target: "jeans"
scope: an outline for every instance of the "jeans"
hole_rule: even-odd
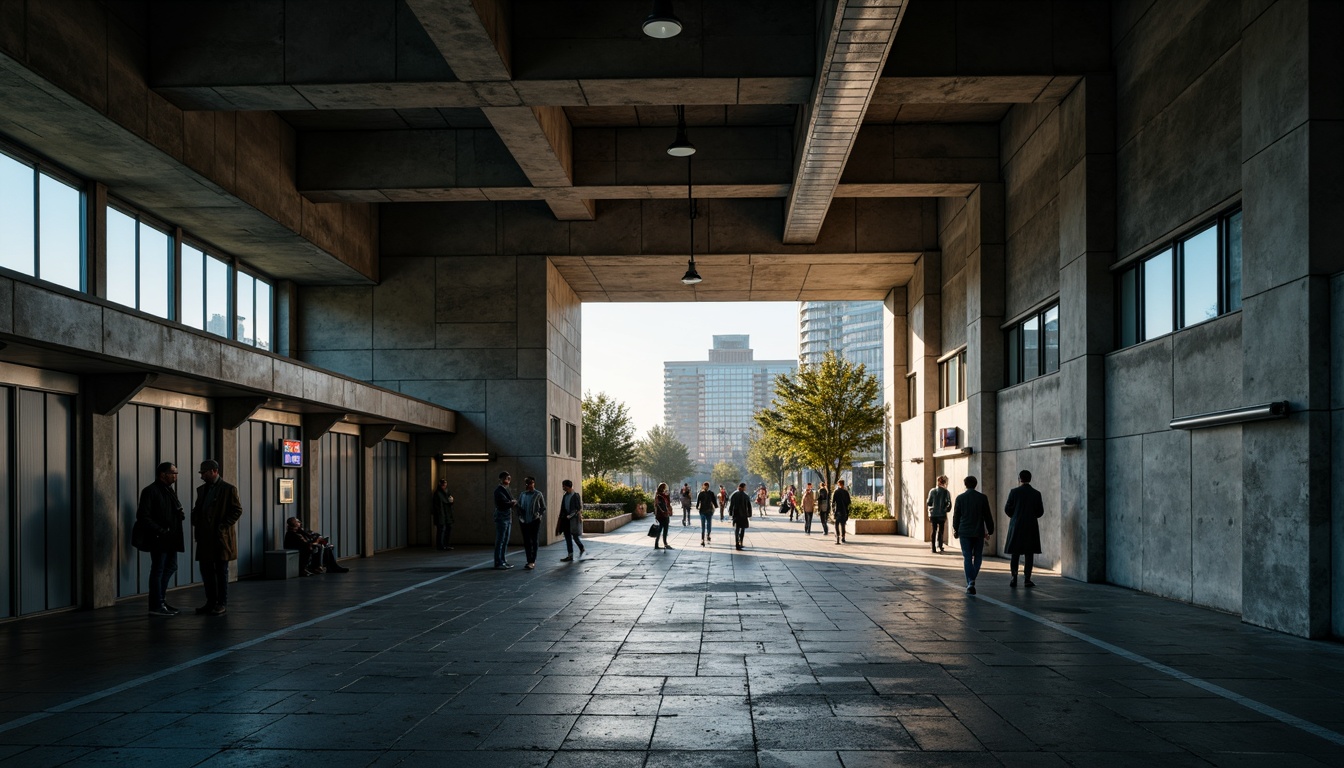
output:
[[[712,529],[713,513],[712,510],[709,514],[702,513],[700,514],[702,539],[708,539],[711,535]]]
[[[688,505],[683,505],[683,526],[690,526],[690,521],[691,507]]]
[[[512,521],[512,510],[494,512],[495,537],[494,558],[494,566],[499,567],[505,565]]]
[[[149,576],[149,589],[148,598],[150,611],[164,604],[167,586],[177,571],[177,552],[158,552],[150,552],[151,558],[151,568]]]
[[[931,518],[930,522],[932,529],[931,547],[935,550],[942,546],[945,546],[946,540],[946,516],[939,518]]]
[[[566,526],[563,531],[568,555],[573,556],[574,547],[576,543],[581,554],[584,552],[585,548],[581,540],[581,533],[577,533],[571,532],[570,528]]]
[[[735,544],[738,548],[743,546],[746,528],[735,526]]]
[[[229,567],[229,561],[201,561],[199,565],[208,606],[226,606],[228,597]]]
[[[536,562],[538,547],[539,530],[542,521],[538,519],[531,522],[520,522],[520,528],[522,535],[526,559],[527,563],[532,564]]]
[[[981,568],[983,557],[983,549],[985,541],[984,536],[976,536],[972,537],[959,537],[960,545],[963,553],[965,574],[968,586],[973,585]]]
[[[834,522],[834,529],[837,541],[846,541],[846,526],[848,518],[847,516],[843,517],[837,516]]]
[[[804,528],[806,534],[811,534],[812,522],[814,514],[813,512],[804,512],[803,515],[805,527]]]
[[[452,528],[452,524],[436,525],[437,532],[436,539],[436,545],[438,549],[442,550],[449,546],[449,542]]]
[[[818,516],[821,524],[823,535],[828,535],[829,533],[827,520],[829,512],[818,512]]]
[[[656,520],[656,522],[660,527],[660,531],[664,546],[668,544],[668,538],[670,522],[670,518],[663,520]],[[655,535],[655,547],[659,547],[658,538]]]
[[[1028,582],[1031,578],[1034,562],[1034,553],[1027,553],[1022,555],[1016,554],[1012,554],[1011,559],[1011,575],[1014,580],[1017,576],[1019,563],[1019,557],[1024,558],[1025,562],[1024,572],[1025,578]]]

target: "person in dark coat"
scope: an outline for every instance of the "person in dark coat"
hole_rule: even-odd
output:
[[[717,498],[714,492],[710,490],[710,483],[704,482],[697,498],[696,504],[701,520],[702,536],[701,545],[705,546],[707,541],[711,541],[713,515],[718,506]]]
[[[818,516],[822,529],[822,535],[829,535],[828,524],[828,520],[831,509],[831,498],[827,485],[824,481],[819,484],[819,489],[816,496],[816,507]]]
[[[668,539],[670,522],[672,511],[670,495],[666,483],[660,483],[656,489],[654,501],[655,519],[660,528],[663,545],[666,549],[671,549]],[[654,549],[660,548],[658,536],[654,536]]]
[[[574,490],[572,481],[567,479],[562,482],[563,493],[559,512],[557,516],[556,533],[564,536],[568,555],[560,562],[569,562],[574,560],[574,547],[577,543],[580,558],[586,551],[581,539],[582,531],[582,509],[583,501],[580,493]]]
[[[679,492],[679,498],[683,513],[683,527],[687,527],[691,525],[690,514],[692,506],[692,493],[688,483],[683,483],[683,487]]]
[[[441,551],[448,551],[454,548],[449,544],[453,522],[453,516],[452,511],[454,498],[448,491],[448,479],[440,479],[437,488],[432,497],[432,510],[433,522],[436,528],[436,541],[437,549]]]
[[[1011,555],[1011,576],[1010,587],[1016,587],[1019,561],[1020,556],[1025,558],[1025,587],[1030,588],[1036,586],[1031,579],[1035,555],[1041,552],[1041,546],[1038,519],[1044,515],[1042,495],[1030,485],[1032,474],[1027,470],[1022,470],[1019,474],[1020,485],[1009,493],[1005,507],[1005,513],[1010,520],[1005,541],[1004,552]]]
[[[745,532],[749,525],[749,520],[752,516],[752,501],[746,490],[746,483],[740,483],[737,490],[732,495],[729,500],[729,514],[732,519],[735,531],[735,546],[737,550],[744,550],[744,542]]]
[[[963,482],[967,490],[956,498],[954,505],[953,528],[960,541],[964,559],[964,568],[967,581],[967,593],[972,595],[976,594],[975,582],[982,564],[984,545],[994,530],[992,510],[985,495],[977,491],[978,479],[973,476],[967,476]]]
[[[185,550],[183,524],[185,514],[174,487],[179,472],[173,462],[164,462],[157,466],[157,480],[142,490],[137,508],[136,522],[146,521],[154,535],[148,549],[151,559],[151,568],[149,576],[148,613],[152,616],[175,616],[181,611],[166,603],[166,589],[177,570],[177,555]]]
[[[338,564],[334,550],[334,546],[327,538],[316,532],[303,528],[301,520],[295,516],[286,520],[287,529],[284,540],[284,548],[288,550],[296,550],[300,552],[300,576],[307,576],[322,573],[344,573],[350,570]]]
[[[940,475],[936,481],[936,487],[930,490],[926,501],[931,527],[931,548],[933,552],[945,551],[947,514],[951,510],[952,502],[950,493],[947,489],[948,479],[947,475]]]
[[[236,525],[243,512],[237,488],[220,478],[219,464],[211,459],[201,462],[199,474],[203,482],[198,488],[192,515],[192,522],[196,544],[196,554],[206,595],[206,604],[196,609],[197,614],[222,615],[226,612],[229,575],[229,562],[237,559],[237,544]]]
[[[837,480],[836,489],[831,497],[831,501],[834,517],[834,525],[837,545],[846,542],[846,531],[851,503],[851,497],[845,486],[845,480]]]

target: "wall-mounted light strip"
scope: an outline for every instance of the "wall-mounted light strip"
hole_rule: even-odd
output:
[[[971,456],[974,452],[974,448],[970,447],[962,447],[935,452],[932,457],[936,459],[955,458],[965,456]]]
[[[1262,420],[1286,418],[1289,413],[1289,404],[1286,400],[1257,405],[1179,417],[1171,420],[1168,426],[1173,429],[1195,429],[1243,423]]]
[[[442,453],[440,459],[446,463],[486,463],[495,459],[497,455],[488,453]]]
[[[1029,447],[1033,448],[1048,447],[1076,447],[1080,446],[1082,442],[1082,438],[1078,436],[1067,436],[1063,437],[1059,437],[1034,440],[1029,443]]]

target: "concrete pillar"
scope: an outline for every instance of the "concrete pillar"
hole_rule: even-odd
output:
[[[1344,238],[1344,216],[1340,216],[1338,171],[1344,164],[1344,133],[1338,118],[1344,111],[1344,61],[1336,54],[1344,29],[1344,6],[1325,0],[1278,0],[1259,12],[1263,3],[1247,3],[1241,51],[1243,232],[1243,395],[1247,404],[1287,399],[1293,411],[1288,419],[1245,424],[1243,428],[1243,491],[1244,497],[1242,611],[1246,622],[1308,637],[1321,637],[1331,632],[1331,486],[1340,461],[1331,454],[1331,402],[1330,275],[1344,268],[1338,245]]]
[[[883,486],[887,509],[897,518],[897,534],[910,535],[909,509],[899,491],[902,477],[901,425],[908,412],[908,397],[906,377],[910,369],[907,287],[893,288],[884,299],[883,356],[885,363],[883,401],[888,408],[884,455]]]
[[[375,546],[374,474],[374,445],[367,445],[361,440],[359,449],[362,453],[361,472],[361,482],[358,519],[361,532],[360,556],[365,557],[373,557]]]
[[[116,416],[94,414],[89,397],[82,397],[81,402],[78,447],[79,486],[80,490],[81,584],[79,603],[83,608],[102,608],[116,603],[118,587],[117,559],[118,529]]]
[[[1060,449],[1060,570],[1064,576],[1085,581],[1105,580],[1105,383],[1104,356],[1114,344],[1112,283],[1109,267],[1113,261],[1115,242],[1115,97],[1112,77],[1092,75],[1084,79],[1060,105],[1059,171],[1060,371],[1062,435],[1083,437],[1082,447]]]
[[[908,408],[895,416],[904,423],[901,433],[900,478],[902,512],[897,513],[906,523],[906,533],[926,541],[931,538],[924,501],[935,480],[937,467],[933,457],[935,449],[934,414],[939,404],[937,360],[942,350],[942,254],[937,251],[925,251],[916,263],[913,277],[906,287],[907,319],[906,341],[909,368],[905,373],[915,375],[914,417],[909,419],[908,396],[900,397]],[[901,380],[897,385],[904,389],[908,382]]]
[[[321,500],[320,439],[310,439],[305,433],[302,437],[304,452],[303,463],[299,470],[298,495],[298,510],[297,515],[306,529],[315,530],[320,526],[320,512]]]
[[[1003,184],[981,184],[967,199],[968,239],[973,249],[967,257],[966,274],[967,410],[967,445],[975,450],[969,458],[969,473],[979,479],[979,490],[986,494],[992,507],[997,509],[1001,504],[997,488],[997,393],[1004,385],[1004,334],[1000,329],[1005,315],[1005,190]],[[995,553],[1003,532],[997,533],[986,549],[986,554]],[[954,495],[961,490],[949,483]]]

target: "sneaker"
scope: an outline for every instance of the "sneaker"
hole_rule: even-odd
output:
[[[1012,577],[1009,583],[1010,588],[1011,587],[1017,587],[1018,581],[1016,577],[1014,577],[1016,576]]]
[[[571,555],[560,559],[560,562],[572,562],[575,558]]]
[[[205,615],[210,614],[213,610],[215,606],[212,604],[208,604],[194,609],[194,613],[198,615]]]
[[[586,555],[586,549],[581,546],[580,545],[579,552],[579,557],[582,557],[585,553]]]
[[[535,563],[528,563],[525,565],[525,569],[532,570],[536,568],[536,567]]]
[[[703,537],[700,543],[701,547],[705,546],[706,543]]]
[[[177,614],[171,611],[164,605],[160,605],[149,609],[147,615],[154,616],[171,617]]]
[[[1024,583],[1025,587],[1030,588],[1032,588],[1036,586],[1034,582],[1029,579],[1027,579]]]
[[[209,611],[209,615],[216,616],[224,615],[226,612],[226,605],[216,605]]]
[[[966,592],[970,595],[977,595],[975,585],[973,584],[967,586]]]
[[[507,569],[511,569],[515,567],[515,566],[511,564],[506,562],[505,564],[504,562],[504,568]]]
[[[180,609],[166,603],[162,603],[162,607],[174,615],[180,614],[181,613]]]
[[[503,564],[498,564],[493,567],[496,570],[505,570],[507,569],[505,565]]]

